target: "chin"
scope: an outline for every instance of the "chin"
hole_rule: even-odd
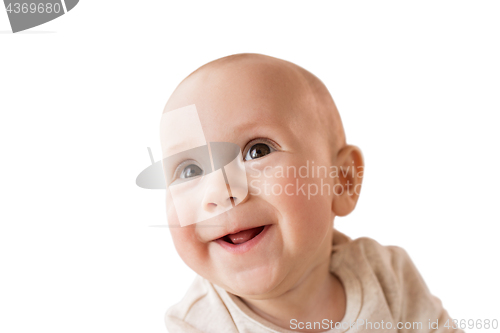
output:
[[[266,295],[273,291],[279,283],[274,272],[267,267],[260,267],[242,272],[234,273],[231,275],[228,274],[229,279],[225,279],[224,285],[227,286],[226,290],[238,296],[247,297]]]

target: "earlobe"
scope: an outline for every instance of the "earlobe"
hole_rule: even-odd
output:
[[[360,193],[363,175],[364,173],[364,163],[361,151],[358,147],[350,145],[345,145],[338,153],[335,161],[335,165],[338,169],[338,176],[335,180],[334,191],[334,196],[332,202],[332,211],[337,216],[345,216],[351,213],[356,206]]]

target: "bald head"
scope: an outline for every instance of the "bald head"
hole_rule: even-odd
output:
[[[256,109],[261,109],[259,120],[263,126],[268,123],[277,122],[292,129],[299,129],[306,135],[316,134],[325,140],[334,154],[345,145],[345,136],[340,116],[333,100],[325,85],[315,76],[306,70],[290,62],[259,54],[238,54],[215,60],[200,67],[180,83],[165,106],[164,113],[192,104],[197,106],[203,128],[206,136],[212,134],[211,128],[217,128],[209,125],[231,120],[235,124],[240,124],[245,115],[249,115]]]

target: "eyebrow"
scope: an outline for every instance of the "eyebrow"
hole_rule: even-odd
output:
[[[186,144],[184,141],[177,141],[176,143],[170,144],[167,143],[165,149],[163,150],[164,156],[169,156],[174,154],[170,153],[168,152],[176,151],[180,151],[187,150],[183,148],[185,148]],[[169,141],[166,142],[170,142],[170,139]]]
[[[206,144],[206,140],[196,108],[194,104],[164,113],[162,115],[160,122],[160,138],[162,146],[162,153],[164,158],[182,151],[201,146]]]
[[[270,122],[268,118],[262,118],[258,119],[255,119],[247,121],[237,123],[232,129],[235,133],[241,134],[245,132],[265,132],[263,131],[269,132],[276,131],[283,128],[283,126],[279,126],[276,122]]]
[[[162,151],[163,155],[162,157],[165,158],[190,149],[195,148],[206,145],[206,141],[205,143],[197,142],[200,144],[194,144],[188,140],[195,140],[198,138],[185,138],[175,137],[170,140],[166,140],[166,142]]]

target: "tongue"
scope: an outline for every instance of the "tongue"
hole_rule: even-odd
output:
[[[234,244],[238,244],[243,243],[253,238],[263,230],[263,227],[256,227],[258,228],[249,229],[233,234],[226,235],[231,239],[231,240]]]

